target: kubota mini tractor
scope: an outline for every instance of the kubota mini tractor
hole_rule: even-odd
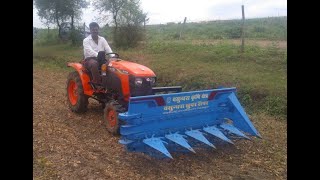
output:
[[[172,157],[168,150],[183,152],[187,151],[196,153],[192,147],[205,144],[214,148],[214,144],[221,142],[232,143],[231,139],[237,139],[242,138],[249,139],[248,135],[261,137],[249,119],[239,102],[236,96],[236,88],[223,88],[198,91],[185,92],[181,92],[182,88],[180,86],[166,87],[155,87],[157,78],[154,72],[147,67],[139,64],[121,59],[117,53],[109,53],[105,55],[114,54],[114,57],[102,62],[99,71],[102,78],[102,86],[105,88],[97,90],[91,82],[91,73],[84,66],[82,61],[78,63],[68,63],[68,67],[73,67],[76,71],[70,73],[67,82],[67,100],[71,110],[78,113],[87,111],[88,102],[88,98],[92,98],[100,102],[104,108],[104,113],[103,122],[108,131],[114,135],[119,134],[121,135],[119,142],[124,145],[128,151],[141,152],[158,157]]]

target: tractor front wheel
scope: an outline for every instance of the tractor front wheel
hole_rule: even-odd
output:
[[[104,117],[103,121],[104,125],[109,132],[114,135],[119,135],[120,133],[120,129],[118,115],[117,108],[120,106],[119,103],[113,100],[107,103],[106,104],[104,110]]]
[[[72,72],[68,75],[67,84],[67,101],[69,106],[72,111],[79,113],[87,111],[88,102],[88,98],[84,93],[84,92],[81,80],[79,75],[78,72]]]

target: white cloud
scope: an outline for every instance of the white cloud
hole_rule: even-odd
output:
[[[241,19],[241,5],[244,4],[246,18],[260,17],[275,16],[287,16],[287,0],[140,0],[142,9],[148,13],[149,20],[149,24],[157,24],[171,22],[181,22],[186,16],[188,21],[200,21],[204,20],[227,19]],[[100,16],[99,12],[95,11],[92,6],[84,10],[83,16],[81,22],[88,24],[92,21],[97,21],[97,17]],[[33,25],[36,27],[42,27],[39,19],[35,12],[37,11],[34,9]],[[99,22],[104,24],[109,22],[103,21],[105,22]]]

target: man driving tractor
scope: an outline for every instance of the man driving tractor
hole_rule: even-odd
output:
[[[99,72],[99,66],[101,65],[99,62],[105,61],[105,53],[112,53],[112,50],[109,45],[105,38],[101,36],[99,36],[99,25],[95,22],[91,22],[89,25],[91,35],[90,35],[83,40],[84,56],[84,66],[91,72],[92,76],[92,78],[91,83],[98,89],[103,89],[101,78]],[[111,54],[110,56],[111,58],[115,55]]]

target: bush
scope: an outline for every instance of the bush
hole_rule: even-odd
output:
[[[43,29],[39,30],[35,38],[34,39],[34,45],[38,46],[51,45],[57,44],[59,43],[59,39],[56,30],[52,30]]]
[[[126,2],[118,13],[118,16],[116,17],[117,21],[116,27],[115,27],[113,36],[114,43],[116,47],[127,49],[130,48],[137,46],[138,42],[144,40],[144,32],[145,32],[143,24],[146,20],[146,14],[141,10],[140,5],[138,0],[132,0]]]
[[[143,40],[144,38],[144,30],[141,28],[143,27],[132,25],[128,25],[124,26],[118,27],[118,31],[114,33],[114,38],[113,36],[115,46],[117,47],[126,49],[135,47],[138,43],[138,42]]]
[[[72,43],[73,46],[78,46],[82,45],[82,44],[84,37],[84,31],[83,33],[81,27],[74,27],[76,28],[72,31],[71,31],[70,35],[70,39]]]
[[[263,33],[267,32],[266,31],[266,28],[265,27],[255,26],[254,28],[254,32]]]
[[[228,36],[228,37],[233,39],[234,38],[240,38],[241,36],[241,28],[239,27],[235,27],[233,28],[227,29],[226,32]]]
[[[266,109],[267,113],[275,116],[281,116],[279,117],[287,116],[287,102],[285,98],[282,98],[274,96],[268,96],[265,100],[264,107],[265,105],[265,111]]]

